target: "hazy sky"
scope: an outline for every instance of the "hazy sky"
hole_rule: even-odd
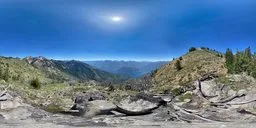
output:
[[[175,57],[185,53],[189,47],[193,46],[197,47],[201,46],[205,46],[222,51],[229,47],[235,50],[244,48],[250,46],[254,49],[256,48],[256,0],[0,0],[0,55],[9,56],[17,56],[21,57],[28,56],[44,56],[57,59],[73,59],[88,60],[111,59],[136,60],[170,60]]]

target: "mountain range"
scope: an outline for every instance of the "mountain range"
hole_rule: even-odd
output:
[[[115,61],[107,60],[103,61],[86,61],[84,62],[95,67],[96,68],[112,73],[121,75],[128,76],[134,78],[142,77],[143,76],[155,70],[168,63],[168,62],[169,61],[148,62],[150,61]]]
[[[99,82],[107,82],[105,81],[116,83],[114,82],[119,82],[127,79],[129,77],[124,77],[120,75],[116,75],[99,69],[97,69],[83,62],[79,61],[72,60],[70,61],[64,61],[48,59],[44,57],[38,56],[40,57],[27,57],[22,59],[9,57],[0,57],[0,77],[2,78],[6,78],[5,81],[19,81],[26,82],[26,83],[36,78],[41,79],[39,80],[46,84],[53,83],[61,83],[70,81],[79,82],[88,81],[93,80]]]

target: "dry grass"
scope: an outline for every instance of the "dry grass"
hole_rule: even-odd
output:
[[[162,92],[168,90],[172,90],[174,87],[187,85],[190,82],[198,79],[200,76],[210,72],[214,72],[218,75],[223,75],[227,74],[227,70],[225,67],[225,59],[221,57],[217,56],[217,54],[211,51],[203,50],[198,50],[191,52],[183,56],[181,61],[182,69],[178,71],[177,70],[174,64],[175,60],[171,62],[165,66],[159,69],[153,76],[155,85],[156,85],[153,90],[158,92]]]

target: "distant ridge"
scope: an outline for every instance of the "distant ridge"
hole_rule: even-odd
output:
[[[71,79],[83,81],[88,80],[105,81],[121,81],[125,79],[127,79],[126,78],[116,75],[97,69],[83,62],[74,60],[68,61],[64,61],[49,59],[48,59],[44,57],[40,56],[38,57],[27,57],[23,59],[31,65],[45,72],[49,76],[53,77],[57,79],[58,78],[67,79]]]
[[[95,67],[96,68],[109,72],[113,73],[127,76],[135,78],[140,77],[146,74],[151,72],[156,69],[159,68],[165,64],[169,63],[166,61],[159,61],[155,62],[145,61],[126,61],[120,60],[122,61],[112,60],[104,60],[102,61],[84,61],[84,62],[89,64]]]

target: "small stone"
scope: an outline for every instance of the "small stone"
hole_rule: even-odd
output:
[[[237,94],[240,96],[247,94],[247,91],[244,89],[240,90],[239,90]]]

